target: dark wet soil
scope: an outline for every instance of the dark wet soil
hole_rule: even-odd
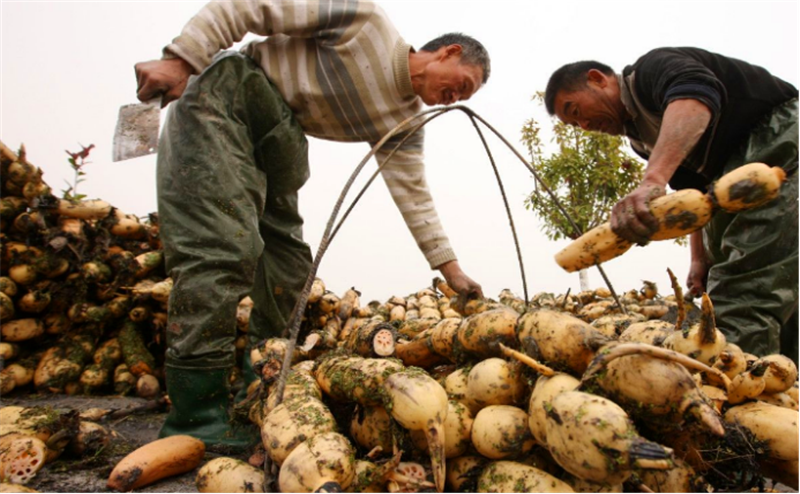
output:
[[[117,492],[106,487],[106,483],[113,468],[124,456],[141,446],[157,439],[159,430],[166,416],[166,411],[162,409],[129,415],[119,419],[99,422],[111,431],[113,436],[111,443],[97,454],[90,456],[75,457],[65,453],[55,461],[44,466],[26,486],[42,492]],[[98,408],[119,410],[143,406],[148,401],[140,398],[115,396],[101,397],[26,394],[17,396],[13,393],[2,398],[2,406],[45,406],[61,412],[73,410],[82,411],[91,408]],[[166,493],[187,492],[197,492],[195,481],[197,469],[180,476],[164,479],[149,486],[138,489],[135,492],[162,492]],[[207,451],[203,463],[222,455]],[[225,455],[236,457],[247,461],[247,455]]]

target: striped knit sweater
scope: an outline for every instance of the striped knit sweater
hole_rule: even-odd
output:
[[[423,101],[413,93],[408,58],[410,46],[404,41],[381,8],[370,1],[360,0],[228,0],[210,3],[191,19],[177,38],[163,50],[165,59],[177,56],[191,64],[198,73],[210,64],[214,55],[238,42],[249,32],[268,37],[245,46],[242,51],[257,61],[279,90],[307,135],[334,141],[375,143],[400,122],[420,111]],[[396,204],[419,247],[433,268],[455,258],[436,211],[425,177],[423,159],[423,134],[419,132],[404,144],[381,172]],[[390,141],[375,157],[380,163],[395,146]]]

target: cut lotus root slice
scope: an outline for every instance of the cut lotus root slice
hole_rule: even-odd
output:
[[[373,350],[376,355],[384,357],[392,356],[395,351],[395,340],[394,333],[389,329],[381,329],[375,333],[373,340]]]
[[[23,485],[32,479],[45,463],[46,451],[46,444],[38,438],[21,436],[4,443],[0,449],[0,480]]]
[[[414,492],[419,492],[423,489],[430,489],[435,488],[435,484],[427,480],[427,472],[422,464],[414,462],[401,462],[386,476],[389,481],[388,486],[388,491],[393,493]]]

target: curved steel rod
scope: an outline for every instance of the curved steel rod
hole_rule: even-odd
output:
[[[579,234],[583,234],[582,229],[577,225],[558,199],[554,192],[550,188],[541,178],[538,173],[516,149],[493,127],[481,117],[468,108],[464,107],[464,111],[480,121],[488,128],[513,152],[532,174],[539,184],[548,194],[564,217],[568,220],[570,224]],[[627,314],[627,311],[621,303],[615,290],[600,263],[599,262],[596,266],[610,291],[617,305],[623,314]]]
[[[550,188],[541,178],[538,173],[512,145],[491,125],[470,109],[462,105],[454,105],[444,108],[436,108],[424,111],[406,119],[391,130],[379,141],[375,144],[358,165],[347,181],[334,207],[321,240],[305,284],[291,314],[288,328],[289,332],[287,346],[276,390],[278,399],[277,403],[281,403],[287,374],[291,365],[291,359],[295,348],[301,320],[300,313],[305,306],[320,263],[332,239],[339,230],[343,222],[349,215],[356,203],[375,179],[380,171],[394,155],[403,143],[421,128],[434,119],[451,111],[458,110],[467,114],[478,132],[494,167],[507,209],[514,238],[518,246],[516,232],[501,181],[487,144],[475,121],[479,121],[495,134],[521,161],[551,198],[561,212],[577,232],[582,232]],[[433,115],[414,125],[397,145],[391,151],[373,174],[348,208],[334,229],[334,224],[346,196],[358,176],[366,164],[390,139],[403,132],[415,122],[433,113]],[[624,313],[624,308],[620,303],[614,290],[600,265],[597,266],[619,306]],[[525,281],[521,255],[518,248],[518,253],[524,286]],[[527,289],[525,285],[526,297],[527,303]]]
[[[472,123],[480,137],[494,170],[509,220],[516,249],[522,282],[525,301],[526,305],[529,299],[528,294],[526,278],[518,237],[513,218],[501,178],[490,149],[479,127],[477,126],[473,117],[469,115]],[[423,122],[419,124],[409,131],[408,135],[391,151],[366,183],[344,214],[331,235],[330,241],[335,236],[339,229],[358,201],[377,176],[387,162],[392,158],[395,153],[411,135],[417,132],[419,128],[445,113],[454,110],[459,110],[464,111],[465,107],[458,105],[441,109]]]
[[[495,174],[508,218],[516,250],[521,273],[523,288],[523,294],[526,306],[529,302],[529,297],[526,278],[521,250],[516,229],[511,211],[500,174],[490,149],[483,133],[478,126],[474,116],[469,115],[471,121],[483,144]]]
[[[289,320],[286,353],[282,362],[282,366],[275,390],[277,399],[276,405],[282,402],[286,378],[290,367],[302,319],[301,314],[305,306],[322,257],[327,250],[330,240],[330,235],[336,218],[346,195],[356,178],[368,161],[386,142],[397,134],[406,126],[423,116],[438,111],[433,109],[418,114],[408,118],[389,131],[367,154],[358,165],[347,181],[334,207],[324,232],[304,286],[296,302]]]

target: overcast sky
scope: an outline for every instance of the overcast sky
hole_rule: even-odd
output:
[[[112,164],[111,145],[119,105],[135,102],[134,63],[160,57],[162,49],[205,2],[28,1],[18,2],[2,0],[0,16],[0,139],[13,150],[24,142],[31,162],[45,170],[44,178],[59,196],[73,178],[64,150],[79,150],[79,144],[95,144],[79,193],[106,200],[127,212],[142,216],[156,210],[154,156]],[[416,47],[445,32],[462,31],[484,42],[493,59],[490,82],[467,104],[521,151],[520,128],[530,116],[547,122],[546,112],[530,99],[536,91],[543,90],[550,74],[562,64],[583,59],[597,59],[619,70],[652,48],[663,46],[696,46],[758,64],[794,85],[798,83],[798,1],[591,1],[508,1],[380,0],[404,38]],[[489,161],[468,118],[454,111],[427,125],[426,158],[428,179],[438,211],[465,272],[484,286],[485,295],[495,298],[504,287],[522,295],[522,284],[515,249],[500,195]],[[323,258],[319,274],[339,295],[353,285],[369,300],[407,294],[428,285],[434,275],[407,230],[382,181],[378,179],[360,201]],[[524,197],[533,189],[533,177],[497,138],[488,138],[502,177],[519,233],[529,292],[579,290],[579,275],[563,272],[552,258],[567,242],[550,242],[544,236],[534,215],[523,208]],[[311,178],[301,192],[301,212],[306,220],[305,237],[315,252],[333,206],[351,172],[369,149],[366,144],[342,144],[310,139]],[[619,292],[641,287],[641,280],[656,281],[662,293],[670,293],[666,268],[670,267],[683,282],[688,271],[689,249],[666,242],[657,242],[604,264],[609,277]],[[589,271],[593,288],[604,284],[597,270]],[[375,171],[374,160],[365,171]]]

